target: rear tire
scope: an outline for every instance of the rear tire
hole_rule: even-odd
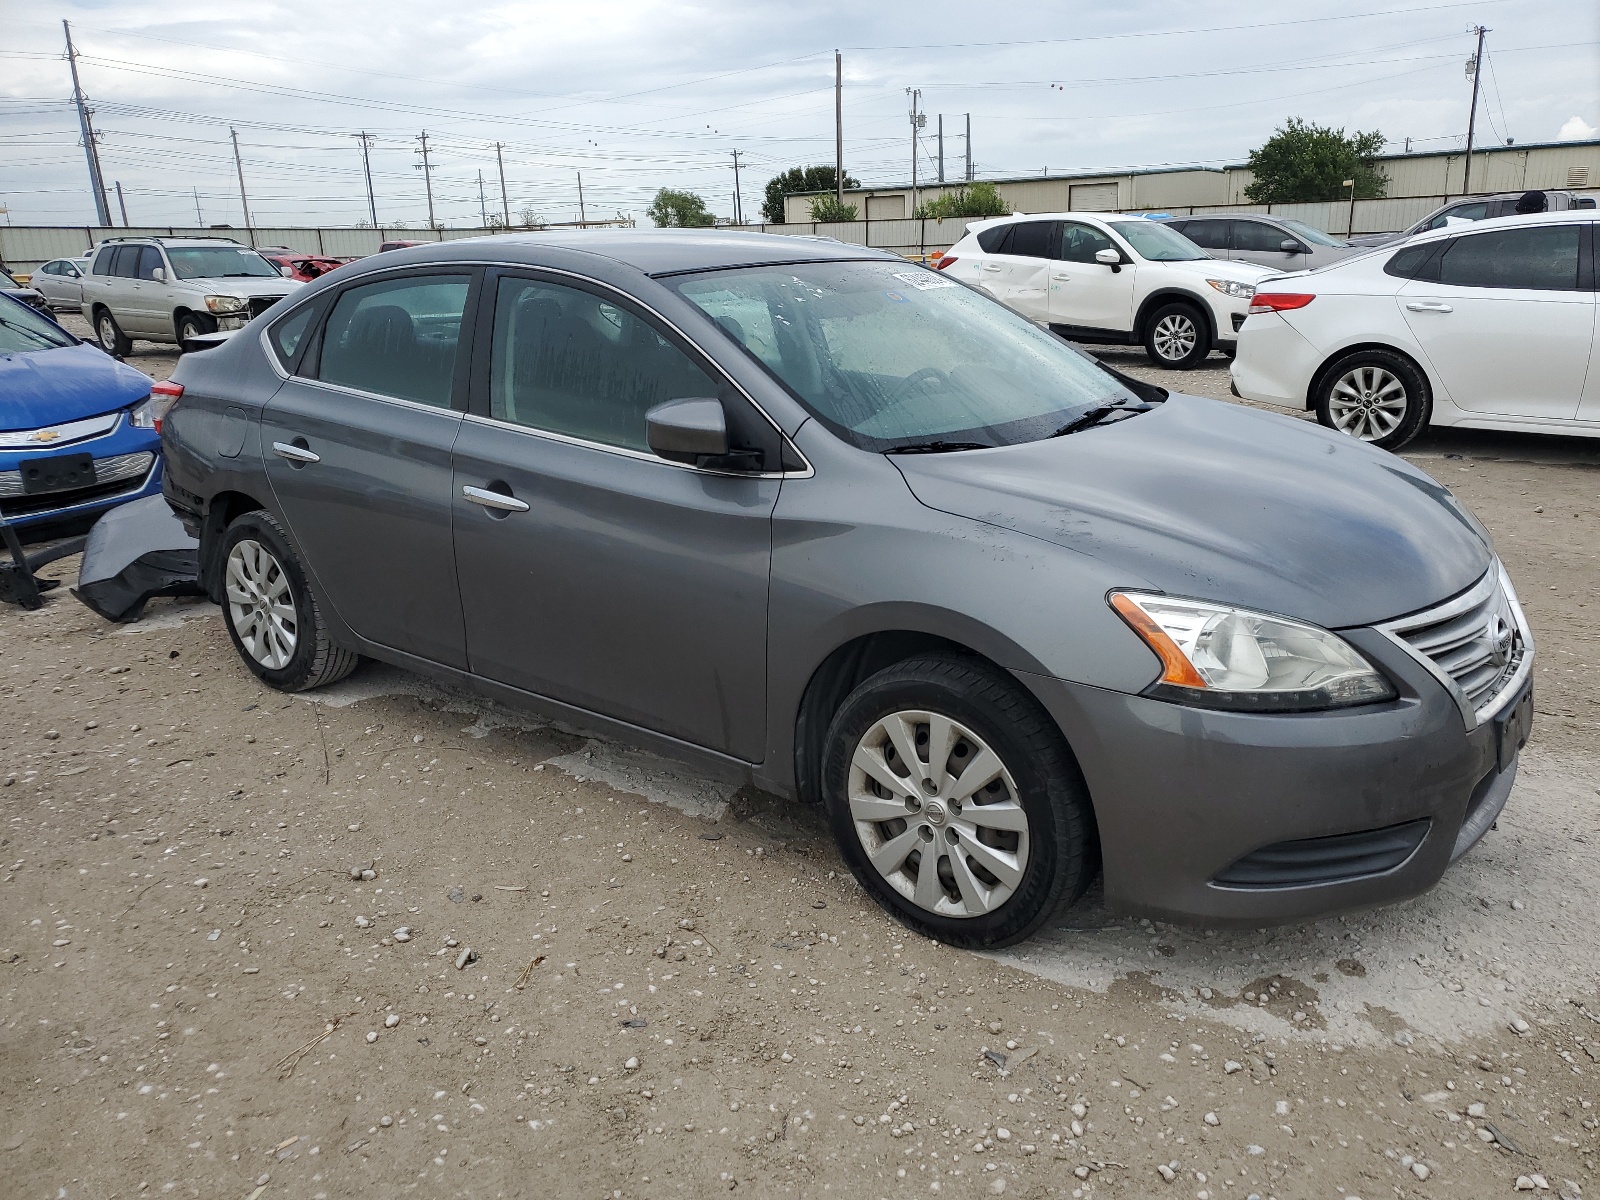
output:
[[[1431,413],[1431,394],[1424,374],[1411,360],[1395,352],[1379,348],[1357,350],[1333,362],[1321,375],[1315,388],[1315,409],[1318,421],[1325,426],[1387,450],[1396,451],[1414,439],[1427,426]]]
[[[992,949],[1026,938],[1086,890],[1099,864],[1092,809],[1078,767],[1054,722],[1037,702],[1001,671],[979,660],[931,655],[898,663],[870,677],[848,695],[830,724],[824,745],[821,779],[825,808],[843,856],[860,884],[902,922],[926,936],[957,946]]]
[[[262,681],[284,692],[299,692],[331,684],[349,674],[361,660],[357,654],[333,643],[297,557],[279,523],[268,511],[255,510],[235,518],[225,530],[223,545],[223,612],[231,641],[250,670]]]
[[[1213,347],[1209,325],[1204,316],[1194,305],[1181,301],[1163,305],[1150,314],[1145,324],[1144,344],[1152,364],[1166,369],[1183,370],[1192,369],[1204,361]]]
[[[94,325],[97,344],[107,353],[117,358],[123,358],[132,350],[132,341],[122,330],[109,310],[101,307],[96,313]]]

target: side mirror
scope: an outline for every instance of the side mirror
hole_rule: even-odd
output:
[[[292,266],[286,265],[278,265],[277,269],[279,274],[284,277],[292,278],[294,275],[294,270]]]
[[[1297,241],[1293,239],[1285,239],[1280,243],[1280,248],[1285,254],[1292,255],[1305,252],[1305,248]]]
[[[1115,249],[1108,248],[1096,252],[1094,258],[1097,263],[1114,267],[1120,267],[1122,260],[1121,253]]]
[[[656,455],[670,461],[694,464],[703,457],[719,457],[729,454],[729,441],[725,414],[720,401],[712,398],[690,398],[669,401],[652,408],[646,412],[647,444]]]
[[[166,282],[167,276],[165,269],[161,267],[152,268],[151,279],[157,282]]]

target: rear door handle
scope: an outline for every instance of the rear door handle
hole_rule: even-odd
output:
[[[1405,307],[1410,311],[1421,312],[1449,313],[1454,311],[1451,305],[1435,301],[1427,301],[1425,302],[1408,302]]]
[[[1002,266],[1000,264],[988,263],[982,263],[981,269],[988,272],[998,272],[1002,270]]]
[[[463,485],[463,497],[470,502],[492,509],[508,512],[526,512],[530,510],[529,504],[513,496],[469,485]]]
[[[274,442],[272,446],[273,452],[285,459],[298,464],[315,464],[320,462],[320,456],[306,448],[282,442]]]

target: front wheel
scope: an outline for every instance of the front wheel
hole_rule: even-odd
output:
[[[1413,362],[1392,351],[1374,349],[1355,351],[1334,362],[1322,375],[1315,396],[1316,415],[1321,424],[1390,451],[1397,450],[1415,438],[1428,423],[1431,401],[1426,380]]]
[[[298,692],[330,684],[344,677],[359,663],[358,655],[333,643],[299,563],[279,523],[268,512],[257,510],[238,516],[224,534],[224,615],[231,641],[251,672],[272,687],[288,692]]]
[[[976,660],[930,657],[901,662],[867,679],[848,696],[829,726],[821,779],[828,816],[842,853],[859,883],[901,921],[927,936],[961,947],[998,947],[1026,938],[1087,888],[1098,863],[1091,807],[1077,766],[1050,717],[1004,673]]]
[[[124,333],[109,310],[101,308],[96,315],[94,325],[97,343],[103,351],[117,358],[123,358],[131,351],[132,345],[131,339]]]
[[[1205,360],[1211,350],[1211,338],[1208,324],[1198,310],[1190,304],[1178,302],[1164,305],[1151,314],[1146,324],[1144,342],[1148,357],[1156,366],[1176,370],[1186,370],[1197,366]]]
[[[185,343],[191,339],[216,331],[216,322],[209,317],[193,313],[183,313],[176,322],[176,331],[180,352],[186,349]]]

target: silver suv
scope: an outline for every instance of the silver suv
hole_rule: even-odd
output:
[[[127,354],[135,337],[182,347],[189,339],[220,330],[238,329],[302,285],[281,275],[277,268],[252,249],[226,238],[147,237],[110,239],[101,244],[82,283],[84,313],[90,321],[101,349],[119,357]]]

